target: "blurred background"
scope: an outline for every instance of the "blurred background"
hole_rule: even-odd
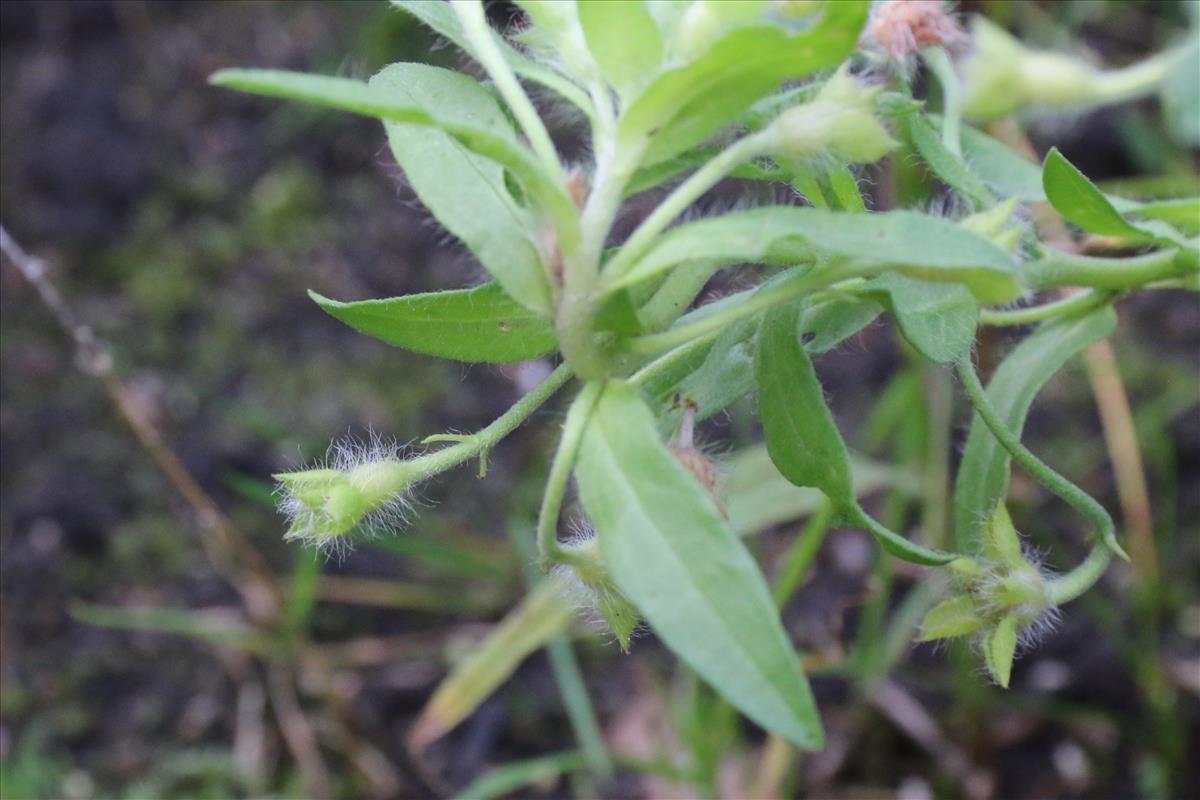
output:
[[[494,451],[485,481],[469,465],[426,486],[418,518],[404,534],[362,542],[346,559],[326,561],[282,541],[269,474],[322,457],[331,439],[377,432],[403,441],[485,425],[545,374],[547,364],[472,367],[409,354],[356,334],[318,311],[305,289],[347,301],[470,285],[483,273],[414,201],[373,121],[211,89],[205,77],[223,66],[269,66],[361,77],[400,59],[458,67],[457,54],[382,2],[3,2],[0,7],[0,220],[16,242],[48,264],[48,277],[111,352],[112,372],[83,372],[75,346],[7,258],[0,273],[0,794],[5,798],[439,797],[471,787],[470,795],[658,797],[1200,797],[1200,308],[1194,295],[1161,291],[1123,301],[1112,351],[1130,398],[1150,504],[1135,520],[1118,497],[1113,460],[1106,448],[1092,387],[1100,362],[1077,362],[1043,392],[1028,423],[1028,443],[1150,537],[1137,571],[1116,566],[1090,595],[1068,607],[1061,627],[1016,664],[1011,692],[991,687],[967,649],[910,645],[919,575],[881,562],[865,533],[833,529],[783,606],[784,620],[810,665],[830,742],[825,752],[798,757],[735,715],[645,634],[628,655],[584,625],[572,628],[571,646],[524,655],[518,643],[489,657],[495,687],[461,684],[451,698],[462,724],[431,735],[428,702],[443,679],[528,593],[528,539],[561,405],[553,402]],[[941,414],[956,454],[967,423],[962,408],[925,400],[949,397],[951,379],[919,363],[880,321],[818,363],[839,420],[855,448],[902,467],[871,499],[874,510],[911,530],[923,522],[913,478],[923,467],[932,414]],[[1054,143],[1090,176],[1132,196],[1197,191],[1197,155],[1170,139],[1154,99],[1084,116],[1035,118],[1028,134],[1039,153]],[[1192,2],[968,2],[1034,44],[1088,51],[1108,65],[1126,64],[1179,39],[1197,9]],[[1080,521],[1017,476],[1015,520],[1059,564],[1082,552]],[[902,198],[935,203],[939,187],[901,155],[870,177]],[[749,406],[707,425],[702,437],[722,453],[756,441]],[[769,576],[779,575],[803,521],[776,526],[751,541]],[[595,769],[596,745],[576,742],[591,720],[617,762],[612,778]],[[569,117],[551,114],[565,152],[577,152],[580,131]],[[988,331],[980,351],[994,361],[1013,338]],[[519,21],[513,8],[499,2],[488,9],[499,26]],[[730,184],[718,203],[748,189]]]

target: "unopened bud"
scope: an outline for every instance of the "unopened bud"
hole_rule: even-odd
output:
[[[623,651],[628,651],[631,638],[640,621],[640,613],[615,585],[601,554],[594,535],[587,535],[564,545],[569,563],[556,568],[556,572],[570,572],[565,577],[577,582],[577,603],[586,611],[594,612],[613,634]]]
[[[395,448],[378,442],[369,447],[339,446],[335,451],[335,466],[274,475],[282,497],[279,508],[289,517],[290,525],[284,539],[298,539],[319,546],[336,546],[342,536],[358,526],[373,527],[401,523],[408,508],[406,493],[418,477],[411,463],[395,457]]]
[[[802,160],[827,153],[845,163],[871,163],[881,158],[898,145],[874,115],[875,101],[883,87],[868,87],[858,82],[849,74],[848,67],[844,65],[826,83],[813,100],[786,111],[764,132],[771,138],[770,152],[783,157]]]

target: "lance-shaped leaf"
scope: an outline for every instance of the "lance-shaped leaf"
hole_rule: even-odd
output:
[[[960,284],[927,282],[909,278],[897,273],[888,273],[870,281],[862,291],[884,303],[896,318],[901,331],[906,340],[925,357],[937,363],[949,363],[957,360],[969,352],[974,340],[979,309],[969,290]]]
[[[970,170],[963,158],[949,150],[943,142],[941,135],[926,115],[916,112],[908,116],[907,126],[909,138],[921,157],[939,179],[957,191],[978,209],[989,207],[995,202],[995,198],[981,179]]]
[[[380,72],[369,85],[356,80],[277,70],[235,69],[221,70],[209,78],[211,83],[252,93],[307,102],[406,125],[424,126],[430,136],[442,130],[469,150],[507,169],[521,184],[527,194],[552,218],[561,235],[576,236],[579,213],[565,187],[556,182],[556,177],[546,175],[532,153],[523,146],[489,94],[466,76],[426,65],[394,64]],[[515,285],[505,287],[517,300],[528,302],[523,292],[514,291]],[[441,179],[449,184],[449,176]]]
[[[550,579],[541,582],[495,627],[481,644],[458,663],[438,687],[414,723],[409,736],[410,745],[415,750],[420,750],[458,725],[498,688],[527,656],[567,628],[574,612],[560,580]]]
[[[980,628],[984,622],[977,612],[972,598],[968,595],[960,595],[944,601],[928,611],[921,624],[920,641],[924,642],[957,637],[972,633]]]
[[[423,126],[384,122],[390,149],[421,201],[448,230],[464,242],[511,296],[529,307],[547,314],[551,307],[549,284],[533,241],[535,224],[530,214],[518,205],[505,185],[504,169],[497,163],[470,151],[447,133]],[[516,140],[516,133],[492,96],[471,78],[450,71],[419,64],[394,64],[375,74],[369,86],[451,120],[488,127]]]
[[[516,74],[533,82],[538,83],[554,91],[590,116],[595,113],[590,100],[582,89],[555,71],[532,60],[498,36],[496,41],[504,58]],[[391,0],[392,5],[413,16],[477,60],[475,52],[461,28],[461,24],[449,3],[444,0]]]
[[[721,38],[696,60],[661,73],[635,100],[623,115],[617,136],[624,141],[651,140],[643,163],[650,164],[669,159],[705,141],[761,98],[773,92],[785,79],[797,78],[837,64],[853,52],[867,15],[868,3],[857,0],[842,0],[821,4],[819,21],[804,30],[791,35],[780,25],[755,25],[739,28]]]
[[[603,2],[583,2],[577,4],[579,20],[584,32],[589,50],[604,76],[624,98],[632,97],[638,89],[654,77],[662,58],[663,44],[659,30],[644,0],[603,0]]]
[[[759,410],[769,455],[782,475],[796,485],[820,489],[839,512],[870,529],[887,551],[898,557],[917,563],[930,565],[947,563],[953,556],[916,545],[870,519],[860,508],[855,497],[847,450],[827,405],[809,356],[797,338],[797,320],[799,305],[793,303],[774,308],[763,320],[758,339],[755,369],[759,390]]]
[[[986,666],[991,676],[1001,687],[1008,688],[1010,681],[1012,665],[1016,650],[1018,618],[1010,615],[1003,618],[996,627],[987,633],[983,641],[983,648]]]
[[[1111,200],[1061,154],[1057,148],[1051,148],[1044,161],[1042,178],[1044,190],[1049,201],[1064,218],[1088,232],[1131,239],[1136,241],[1163,240],[1168,244],[1179,243],[1179,237],[1171,228],[1153,220],[1133,224],[1124,217]]]
[[[755,262],[787,264],[808,263],[818,254],[837,256],[857,264],[877,265],[880,272],[891,268],[918,279],[963,283],[982,302],[994,303],[1010,301],[1020,294],[1012,258],[992,242],[950,221],[910,211],[861,214],[791,206],[769,206],[684,224],[669,231],[628,273],[610,279],[613,289],[649,279],[679,264],[709,267],[713,262],[728,264]]]
[[[1034,399],[1044,384],[1075,354],[1088,345],[1110,334],[1117,321],[1111,307],[1104,307],[1079,318],[1046,323],[1025,339],[1006,357],[989,381],[986,397],[1010,430],[1019,435]],[[1007,493],[1011,457],[990,432],[982,419],[974,415],[959,470],[955,494],[955,527],[960,551],[969,554],[980,554],[983,541],[983,528]]]
[[[394,298],[341,303],[310,291],[310,297],[327,313],[357,330],[392,345],[420,353],[467,362],[510,363],[540,356],[555,349],[557,340],[551,321],[512,300],[498,285],[489,283],[476,288],[409,295]]]
[[[615,380],[604,389],[583,437],[576,474],[584,507],[596,528],[601,550],[614,579],[666,645],[742,712],[767,729],[806,749],[821,748],[823,739],[819,718],[798,658],[781,625],[765,581],[754,560],[720,514],[713,499],[660,441],[652,414],[634,386]]]

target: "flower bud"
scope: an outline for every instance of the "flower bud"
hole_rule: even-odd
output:
[[[628,652],[631,638],[640,621],[640,614],[635,606],[627,600],[614,583],[601,554],[594,534],[590,533],[564,545],[570,562],[555,568],[556,573],[563,573],[568,582],[575,584],[576,602],[583,610],[593,612],[600,618],[616,638],[622,650]]]
[[[395,447],[385,447],[378,442],[368,448],[341,446],[335,452],[335,466],[274,475],[283,497],[279,506],[291,522],[284,539],[297,539],[319,546],[337,546],[341,536],[358,526],[373,527],[401,522],[408,507],[406,492],[418,477],[410,463],[396,458]]]
[[[826,83],[813,100],[786,111],[763,132],[772,140],[769,148],[773,155],[800,160],[827,153],[846,163],[870,163],[880,159],[898,145],[874,115],[875,100],[883,87],[868,87],[859,83],[849,73],[847,65],[843,65]]]
[[[959,224],[977,234],[991,241],[1010,255],[1016,255],[1024,230],[1020,224],[1009,224],[1017,205],[1017,198],[1012,198],[999,204],[989,209],[964,218]]]
[[[981,120],[997,119],[1027,105],[1040,105],[1054,108],[1083,105],[1094,100],[1097,86],[1097,72],[1090,65],[1072,56],[1027,48],[1002,28],[981,17],[976,17],[971,25],[975,51],[962,63],[965,116]]]

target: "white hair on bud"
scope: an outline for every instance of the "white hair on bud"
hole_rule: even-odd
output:
[[[410,485],[392,494],[365,514],[352,531],[332,536],[325,534],[322,513],[302,501],[282,482],[276,486],[275,493],[279,498],[277,509],[289,522],[289,532],[285,538],[319,550],[329,559],[341,560],[353,550],[352,535],[370,538],[403,530],[411,523],[415,507],[421,502]],[[330,469],[346,474],[361,466],[383,462],[400,462],[413,455],[413,447],[369,429],[365,438],[345,437],[331,441],[324,456],[310,465],[308,469]]]
[[[610,632],[610,628],[598,611],[602,590],[584,583],[579,577],[575,569],[568,564],[558,563],[551,568],[550,575],[563,589],[564,598],[570,603],[589,632],[600,635]],[[571,534],[561,543],[568,549],[584,545],[596,539],[595,531],[586,520],[573,519],[567,524]],[[631,641],[646,632],[645,622],[639,622],[630,634]],[[615,636],[609,636],[609,644],[617,641]]]

